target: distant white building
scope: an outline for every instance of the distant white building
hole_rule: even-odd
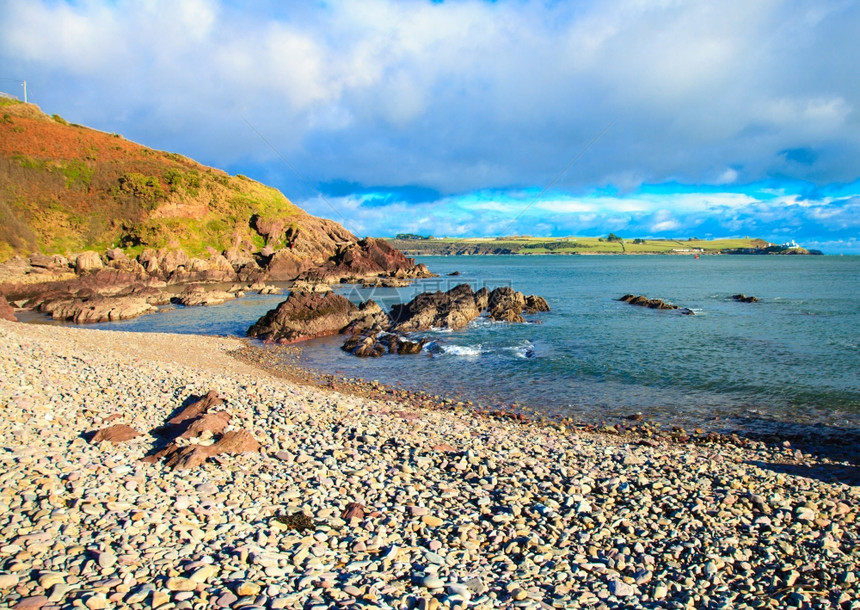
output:
[[[795,240],[791,240],[790,242],[786,242],[782,244],[783,249],[784,248],[791,249],[796,249],[802,247],[798,244],[797,244]]]

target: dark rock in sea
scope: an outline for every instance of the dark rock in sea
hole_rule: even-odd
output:
[[[671,310],[676,311],[684,315],[694,315],[694,312],[688,308],[683,308],[663,301],[659,299],[649,299],[645,296],[628,294],[621,297],[619,301],[625,302],[629,304],[659,310]]]
[[[302,292],[292,292],[285,301],[279,304],[277,308],[268,312],[249,328],[247,336],[262,339],[268,342],[289,343],[338,333],[352,322],[359,312],[358,308],[343,296],[332,293],[323,294]]]
[[[0,294],[0,319],[9,321],[14,322],[18,321],[15,315],[14,310],[9,304],[4,295]]]
[[[341,349],[358,357],[380,357],[386,354],[410,355],[420,353],[428,341],[427,339],[412,341],[394,333],[380,332],[372,332],[367,334],[357,335],[347,338]]]
[[[355,335],[347,339],[342,346],[342,350],[358,357],[382,357],[388,350],[378,340],[378,333],[374,333],[367,335]]]
[[[737,294],[732,296],[733,300],[745,303],[752,303],[760,301],[756,296],[748,296],[744,294]]]
[[[477,307],[474,292],[468,284],[461,284],[444,293],[440,291],[433,293],[422,293],[405,305],[395,305],[392,309],[390,315],[393,321],[392,331],[400,332],[408,332],[426,330],[432,328],[459,329],[464,327],[472,320],[478,317],[482,311]]]
[[[354,335],[384,332],[390,327],[391,321],[389,317],[374,300],[369,300],[360,304],[354,320],[341,330],[342,334]]]
[[[533,314],[543,312],[549,312],[550,308],[546,300],[542,297],[534,295],[529,295],[525,297],[525,312],[528,314]]]
[[[460,272],[458,271],[453,271],[453,272],[446,274],[449,276],[460,276]]]

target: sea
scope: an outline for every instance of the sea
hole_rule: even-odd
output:
[[[528,410],[538,414],[596,424],[640,417],[664,425],[702,427],[719,432],[746,431],[774,432],[792,426],[860,431],[860,256],[648,256],[551,255],[545,256],[490,256],[418,257],[440,277],[416,282],[407,288],[363,289],[347,284],[335,289],[357,303],[371,298],[387,308],[425,291],[446,290],[465,282],[474,288],[506,286],[547,299],[552,311],[527,317],[526,324],[509,324],[479,318],[460,331],[428,331],[419,335],[430,340],[420,355],[360,359],[339,350],[343,337],[330,337],[300,344],[299,364],[323,373],[372,381],[483,405]],[[285,295],[251,295],[220,306],[188,308],[168,305],[163,312],[131,320],[92,325],[113,330],[243,336],[250,325],[284,299]],[[625,293],[657,298],[692,310],[694,315],[636,307],[618,300]],[[757,297],[758,303],[741,303],[731,297],[740,293]]]

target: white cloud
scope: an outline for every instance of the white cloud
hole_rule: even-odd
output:
[[[534,212],[579,218],[580,227],[601,222],[649,227],[630,217],[669,209],[684,226],[719,212],[753,209],[743,186],[771,181],[818,186],[857,182],[860,151],[860,87],[853,59],[860,55],[860,4],[730,0],[720,3],[621,0],[568,3],[387,0],[244,4],[222,0],[136,1],[7,0],[0,4],[0,63],[12,78],[27,78],[34,100],[52,113],[272,182],[297,199],[310,194],[242,119],[246,118],[316,186],[339,180],[364,187],[411,186],[438,190],[442,209],[468,210],[451,202],[472,191],[542,189],[581,153],[554,186],[555,195],[534,203]],[[435,212],[413,217],[414,206],[405,204],[361,222],[437,222],[451,230],[468,225]],[[791,221],[851,223],[854,207],[828,217],[824,202],[817,215],[791,217]],[[771,200],[758,212],[768,219],[801,203]],[[603,198],[589,194],[607,187],[619,196]],[[614,120],[614,126],[582,153],[588,143]],[[655,194],[642,185],[670,185]],[[750,219],[738,217],[735,226],[750,228]]]

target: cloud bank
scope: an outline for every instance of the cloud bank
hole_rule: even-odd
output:
[[[624,0],[604,2],[453,1],[445,2],[376,0],[299,3],[192,0],[182,1],[8,0],[0,5],[0,78],[27,79],[31,99],[50,112],[271,183],[311,211],[336,218],[327,204],[277,157],[279,152],[353,224],[374,235],[423,228],[435,234],[481,234],[506,229],[534,234],[603,233],[617,229],[649,235],[742,234],[835,242],[856,238],[860,143],[860,84],[854,63],[860,54],[860,8],[855,2],[777,1],[702,3]],[[522,213],[522,206],[550,183],[554,187]],[[16,94],[14,81],[0,81],[0,88]]]

